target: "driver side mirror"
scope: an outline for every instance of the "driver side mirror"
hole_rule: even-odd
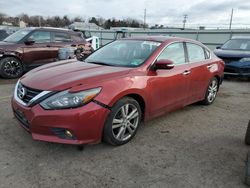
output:
[[[156,61],[153,66],[152,68],[153,70],[164,69],[169,69],[167,70],[174,68],[174,62],[170,60],[166,59],[163,59]]]
[[[216,46],[216,49],[221,49],[221,46]]]
[[[35,43],[35,40],[30,38],[26,39],[24,43],[27,45],[31,45]]]

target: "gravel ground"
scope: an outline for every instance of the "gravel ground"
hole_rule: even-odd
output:
[[[0,187],[43,187],[158,187],[209,187],[223,187],[227,188],[244,187],[243,178],[246,153],[250,148],[244,144],[244,135],[250,115],[250,82],[230,80],[224,82],[215,103],[210,106],[205,106],[194,104],[144,124],[137,133],[136,137],[129,143],[123,146],[115,147],[104,144],[86,146],[84,151],[79,151],[73,146],[33,141],[30,135],[21,128],[13,118],[10,105],[10,96],[14,87],[14,81],[0,80]]]

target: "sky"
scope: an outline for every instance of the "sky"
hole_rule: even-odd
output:
[[[169,26],[182,27],[183,15],[187,14],[188,16],[186,26],[192,27],[204,26],[218,28],[228,27],[232,8],[234,9],[233,24],[233,28],[250,28],[250,0],[195,0],[191,1],[185,0],[0,0],[0,12],[12,16],[16,16],[25,13],[29,15],[55,16],[57,15],[61,16],[66,15],[70,17],[80,16],[86,19],[90,17],[116,18],[119,19],[134,18],[143,21],[144,11],[145,7],[147,11],[146,22],[151,26],[156,24],[160,25]]]

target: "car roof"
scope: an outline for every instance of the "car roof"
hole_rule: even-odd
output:
[[[77,33],[73,31],[74,30],[61,28],[47,27],[28,27],[23,29],[34,30],[39,30],[54,31],[61,31],[66,32]]]
[[[124,39],[135,40],[141,40],[152,41],[159,42],[163,42],[171,38],[170,36],[140,36],[136,37],[126,38]]]
[[[250,36],[234,36],[230,39],[250,39]]]
[[[194,43],[201,44],[201,43],[195,40],[190,39],[186,38],[177,37],[171,36],[139,36],[137,37],[125,38],[121,40],[140,40],[151,41],[163,43],[164,42],[168,42],[181,41],[190,42]]]

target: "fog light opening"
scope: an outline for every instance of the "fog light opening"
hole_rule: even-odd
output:
[[[74,136],[69,130],[65,130],[65,135],[70,138],[73,138]]]
[[[70,130],[62,128],[53,128],[51,129],[56,136],[62,139],[76,140],[76,137]]]

